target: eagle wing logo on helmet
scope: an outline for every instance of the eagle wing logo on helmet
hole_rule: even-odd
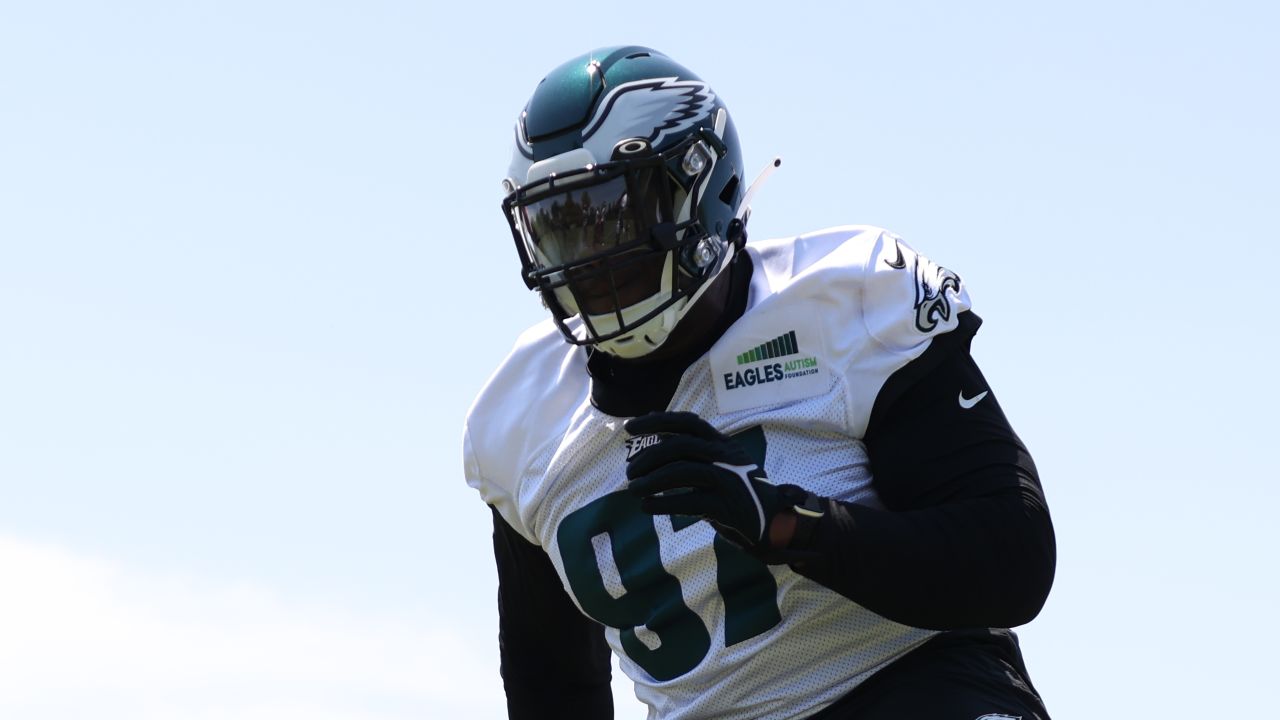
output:
[[[583,144],[596,158],[606,159],[610,157],[615,143],[622,139],[644,138],[657,149],[666,135],[679,133],[692,127],[710,114],[715,104],[715,95],[704,82],[667,77],[622,83],[607,94],[582,132]]]

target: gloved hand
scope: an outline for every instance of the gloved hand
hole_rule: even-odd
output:
[[[723,536],[754,554],[767,553],[769,523],[782,506],[791,507],[780,495],[780,488],[767,482],[764,471],[734,439],[721,433],[696,414],[684,412],[661,412],[634,418],[623,426],[633,436],[657,435],[655,444],[638,443],[643,448],[628,461],[629,490],[640,497],[642,510],[651,514],[695,516],[705,518]]]

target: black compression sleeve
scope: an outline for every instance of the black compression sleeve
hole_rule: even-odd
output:
[[[795,569],[895,622],[931,629],[1010,627],[1028,622],[1040,611],[1052,583],[1055,561],[1054,534],[1032,458],[1010,426],[969,351],[969,343],[981,320],[965,312],[959,329],[935,339],[925,353],[890,378],[877,399],[865,440],[876,488],[887,510],[833,501],[815,529],[808,549],[817,556]]]
[[[613,717],[610,654],[601,626],[580,613],[567,595],[554,568],[544,551],[517,533],[495,510],[493,540],[499,580],[499,602],[501,671],[507,698],[508,715],[511,720],[608,720]]]

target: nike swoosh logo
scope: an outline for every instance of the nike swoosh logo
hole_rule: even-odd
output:
[[[973,397],[966,399],[962,390],[959,395],[958,400],[960,407],[967,410],[972,408],[979,402],[987,396],[989,391],[984,391]]]
[[[888,267],[896,269],[904,269],[906,265],[900,244],[895,240],[896,258],[892,261],[885,259],[884,262]]]

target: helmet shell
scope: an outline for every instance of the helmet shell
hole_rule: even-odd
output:
[[[673,279],[644,304],[645,322],[657,319],[659,327],[648,335],[649,350],[661,343],[699,295],[699,290],[723,268],[732,246],[727,237],[743,194],[741,151],[735,128],[723,101],[696,74],[657,51],[640,45],[600,48],[569,60],[551,71],[538,85],[516,122],[512,159],[504,185],[509,193],[505,206],[520,247],[520,221],[509,213],[512,201],[523,188],[552,176],[612,162],[638,143],[654,155],[664,155],[676,197],[665,200],[685,213],[676,219],[680,232],[678,252],[667,246],[673,261]],[[527,239],[521,253],[526,284],[539,288],[569,341],[581,344],[596,344],[613,353],[628,342],[603,343],[632,329],[621,308],[617,308],[617,324],[601,319],[575,335],[563,322],[577,313],[571,297],[555,293],[538,279],[539,265]],[[702,160],[711,166],[707,174],[695,171]],[[685,150],[695,144],[702,149],[685,154]],[[629,317],[638,318],[636,305]]]

